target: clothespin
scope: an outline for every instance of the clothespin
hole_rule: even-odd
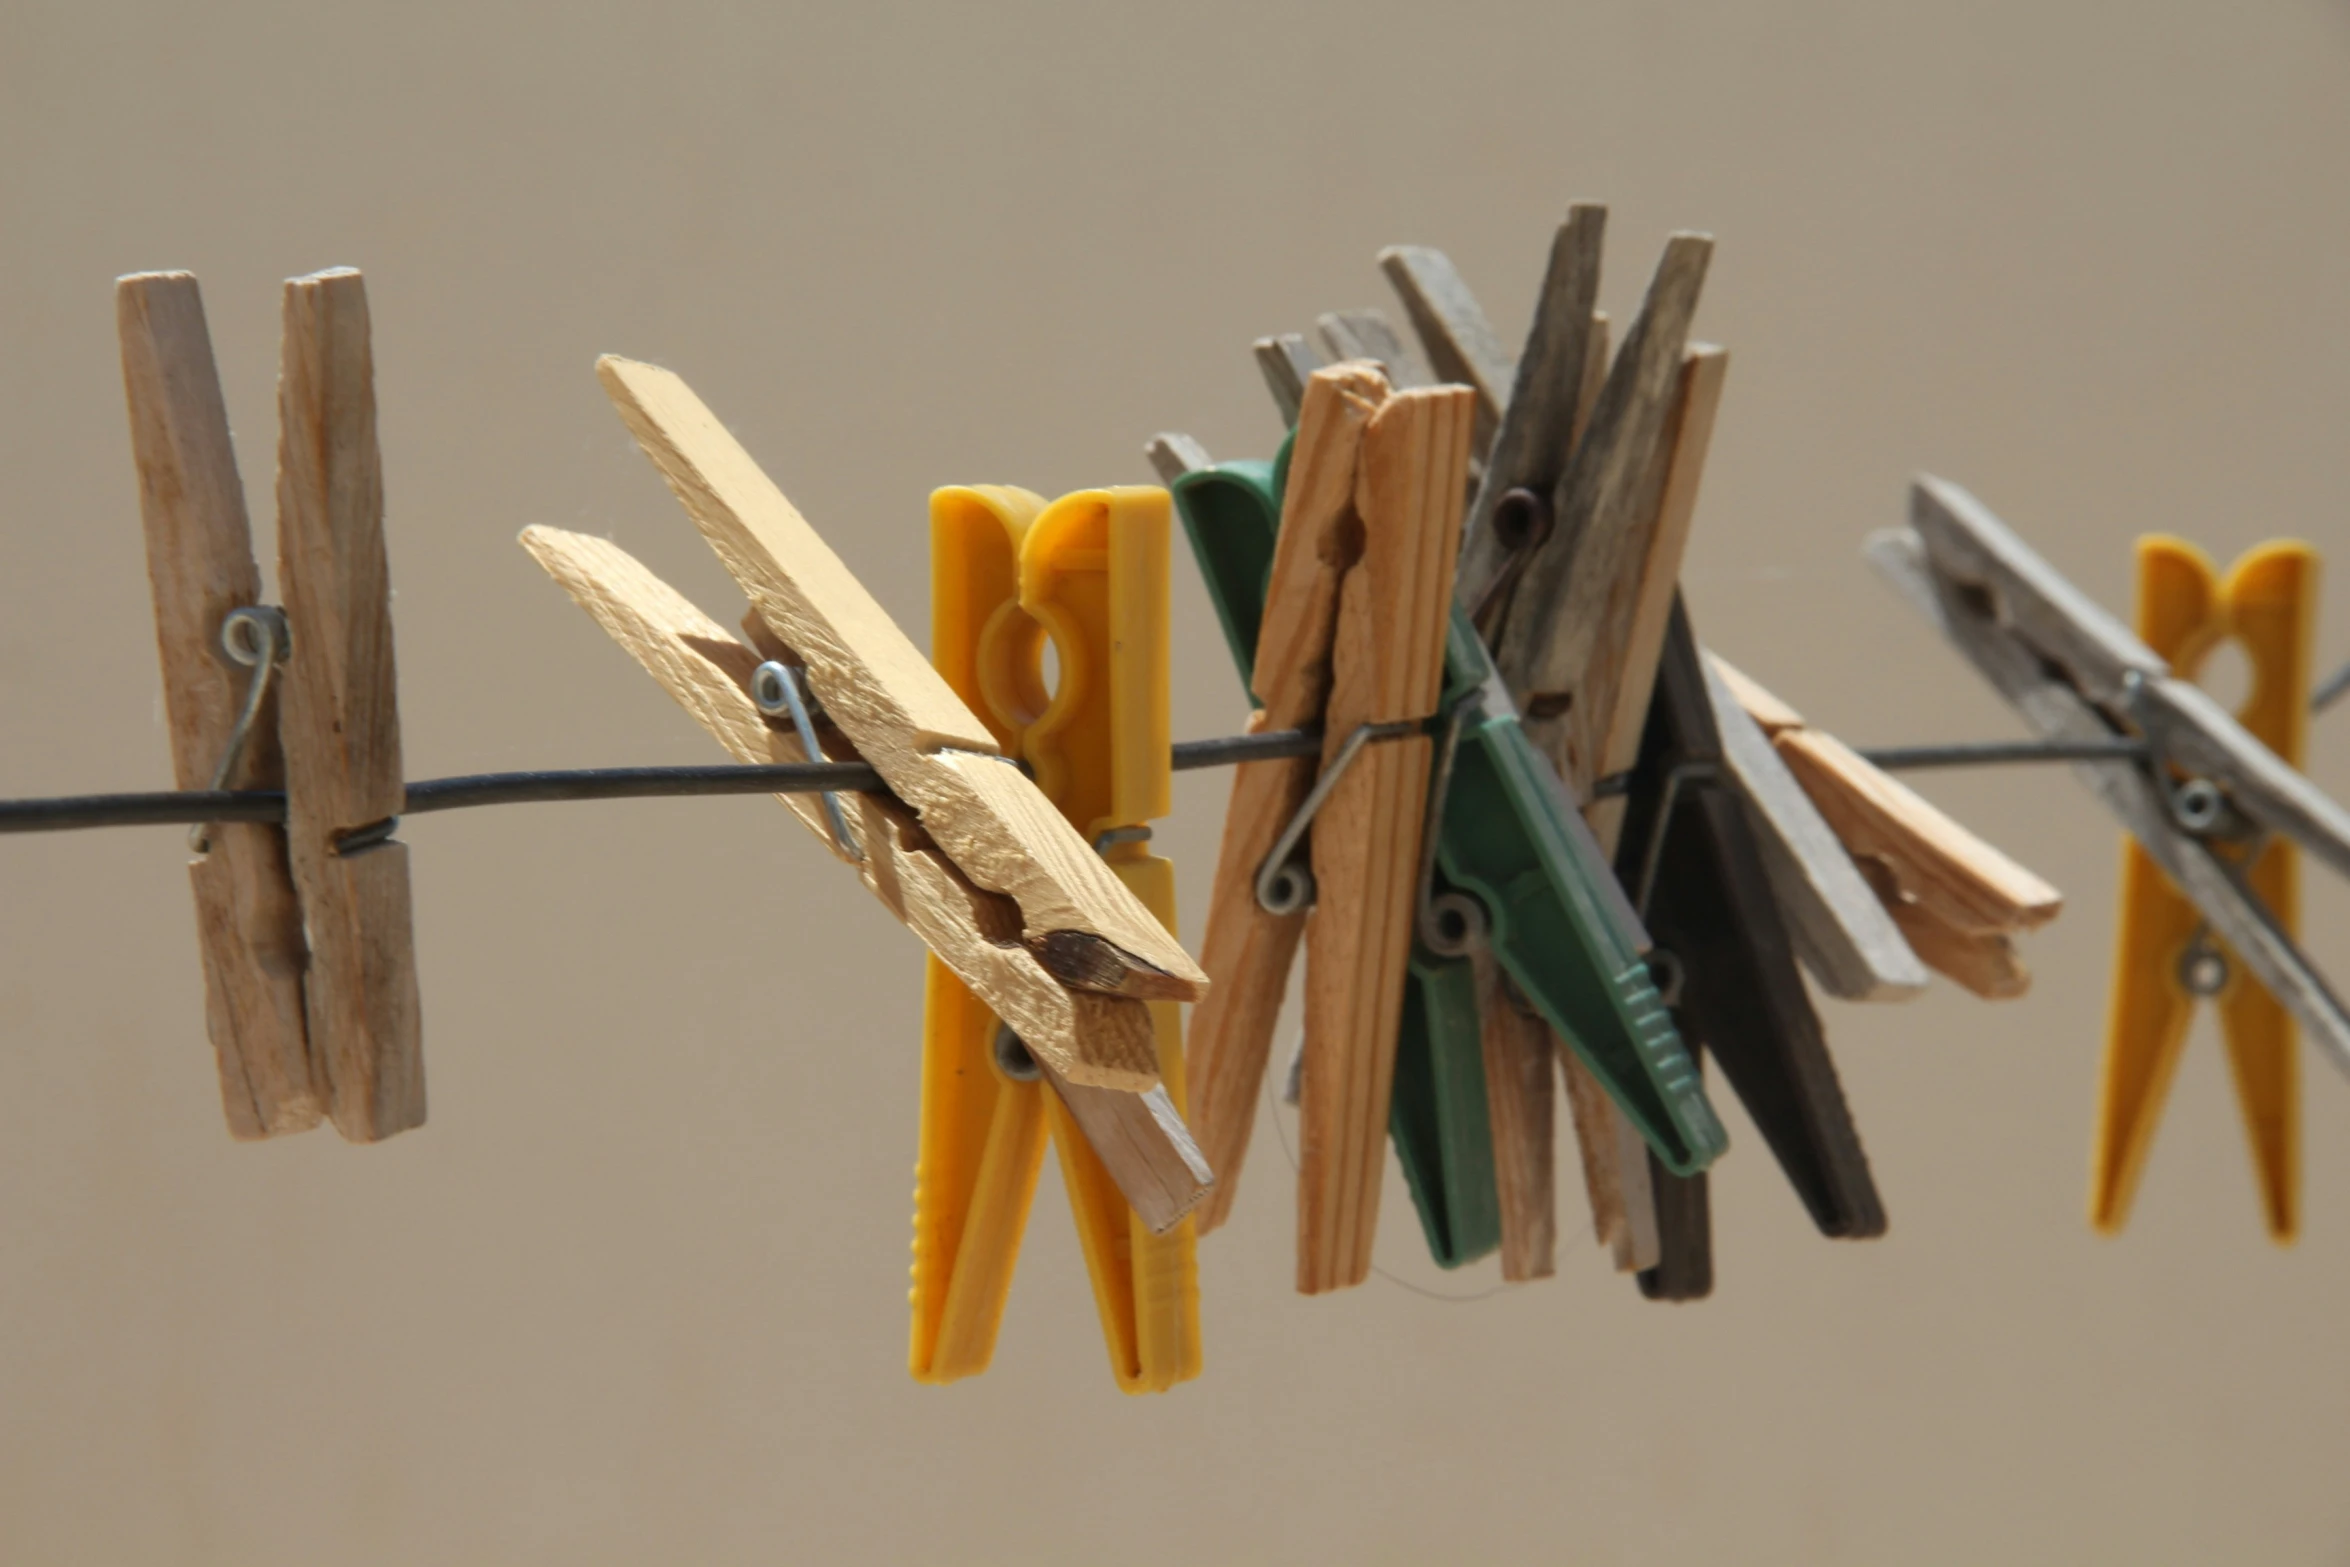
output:
[[[2062,909],[2060,892],[1834,737],[1807,725],[1799,713],[1717,656],[1714,671],[1758,725],[1876,890],[1909,946],[1925,963],[1985,999],[2009,999],[2027,991],[2030,977],[2014,945],[2013,936],[2048,923]]]
[[[1682,360],[1711,241],[1689,234],[1673,239],[1621,353],[1588,403],[1604,208],[1577,206],[1557,233],[1525,353],[1514,367],[1464,541],[1460,592],[1533,736],[1588,811],[1602,850],[1612,850],[1621,816],[1617,803],[1594,798],[1599,779],[1625,770],[1634,761],[1726,358],[1704,347]],[[1640,1141],[1570,1062],[1565,1072],[1597,1228],[1626,1272],[1657,1262],[1650,1171]],[[1459,365],[1497,403],[1504,363],[1468,290],[1437,252],[1399,248],[1383,256],[1434,363]]]
[[[1024,489],[943,489],[932,495],[934,661],[950,687],[983,717],[1003,753],[1031,764],[1040,789],[1170,933],[1175,925],[1173,865],[1148,851],[1149,821],[1171,810],[1167,605],[1168,497],[1160,488],[1081,491],[1050,504]],[[1018,1039],[935,954],[928,959],[910,1361],[917,1380],[943,1383],[984,1370],[993,1350],[1048,1132],[1058,1151],[1117,1382],[1128,1393],[1164,1390],[1200,1371],[1199,1312],[1190,1223],[1156,1235],[1137,1217],[1063,1105],[1046,1091]],[[1149,1003],[1162,1079],[1175,1110],[1183,1109],[1181,1023],[1174,1001]],[[1058,684],[1046,689],[1041,658],[1048,639],[1057,654]]]
[[[1146,1002],[1197,998],[1205,978],[1169,933],[1020,770],[995,738],[681,379],[655,367],[607,356],[598,372],[622,416],[754,607],[748,646],[607,541],[539,526],[524,530],[522,544],[624,649],[742,762],[865,761],[881,773],[889,792],[780,798],[1019,1038],[1147,1228],[1171,1230],[1213,1183],[1159,1076],[1157,1037]]]
[[[1381,255],[1433,362],[1476,383],[1497,424],[1465,538],[1460,589],[1560,772],[1580,798],[1670,965],[1676,1018],[1695,1051],[1709,1037],[1817,1223],[1831,1236],[1881,1234],[1884,1218],[1820,1032],[1789,955],[1798,947],[1829,974],[1834,992],[1876,998],[1915,992],[1925,976],[1815,811],[1740,714],[1718,722],[1673,595],[1726,358],[1710,345],[1684,345],[1708,249],[1701,236],[1678,236],[1668,247],[1641,312],[1611,368],[1605,317],[1594,310],[1605,209],[1578,205],[1557,232],[1524,353],[1511,365],[1465,283],[1440,251],[1400,246]],[[1652,1296],[1693,1299],[1711,1284],[1704,1187],[1653,1162],[1575,1071],[1567,1076],[1597,1228]],[[1763,799],[1751,814],[1704,782],[1744,785],[1750,773]],[[1783,919],[1770,893],[1780,880],[1796,884]],[[1628,809],[1641,830],[1618,839]]]
[[[2206,996],[2216,1001],[2257,1176],[2263,1213],[2271,1238],[2284,1245],[2297,1238],[2300,1206],[2300,1112],[2293,1020],[2268,991],[2240,980],[2237,960],[2211,935],[2193,905],[2170,884],[2142,845],[2125,841],[2119,942],[2108,1021],[2090,1200],[2091,1222],[2109,1234],[2124,1226],[2196,1004]],[[2290,766],[2302,765],[2309,717],[2319,558],[2313,547],[2297,541],[2263,544],[2239,558],[2222,579],[2205,553],[2182,539],[2151,535],[2137,541],[2137,631],[2151,650],[2187,679],[2219,645],[2232,638],[2245,652],[2253,670],[2253,685],[2238,718],[2248,733]],[[2232,857],[2243,881],[2288,938],[2298,931],[2297,857],[2290,840],[2249,846]]]
[[[1780,916],[1749,811],[1728,778],[1716,715],[1718,681],[1711,680],[1684,610],[1676,601],[1667,632],[1640,756],[1629,783],[1616,867],[1659,948],[1674,958],[1668,999],[1691,1055],[1711,1051],[1822,1234],[1865,1239],[1885,1233],[1885,1213],[1815,1013],[1797,969],[1790,924]],[[1650,1297],[1686,1301],[1709,1293],[1712,1279],[1707,1175],[1678,1176],[1653,1170],[1659,1228],[1659,1260],[1639,1276]]]
[[[2244,972],[2345,1071],[2350,1071],[2350,1014],[2292,937],[2293,870],[2272,870],[2288,843],[2307,848],[2339,872],[2350,873],[2350,815],[2293,767],[2307,682],[2311,557],[2289,545],[2242,562],[2217,600],[2186,556],[2158,543],[2141,560],[2141,625],[2190,669],[2231,622],[2258,659],[2261,684],[2246,712],[2275,745],[2174,672],[2171,661],[2101,610],[1967,492],[1943,480],[1921,477],[1912,488],[1911,526],[1872,537],[1870,559],[1925,612],[2045,739],[2067,742],[2137,741],[2144,755],[2079,761],[2075,772],[2118,818],[2149,864],[2201,920],[2200,933],[2147,871],[2125,871],[2123,948],[2116,975],[2092,1214],[2102,1226],[2122,1222],[2193,995],[2214,993],[2246,1027],[2229,1032],[2272,1235],[2288,1239],[2297,1220],[2290,1052],[2279,1020],[2244,1001]],[[2183,992],[2163,989],[2163,965]]]
[[[118,319],[177,785],[183,789],[284,788],[287,824],[215,823],[194,830],[192,871],[206,979],[207,1013],[231,1134],[250,1139],[306,1129],[324,1115],[351,1141],[376,1141],[423,1123],[425,1104],[406,846],[391,837],[404,802],[367,299],[359,273],[337,268],[285,284],[277,489],[282,610],[262,605],[246,511],[196,279],[186,272],[128,275],[117,286]]]
[[[1501,1240],[1493,1140],[1486,1087],[1487,1066],[1475,988],[1481,978],[1464,960],[1440,958],[1415,940],[1397,1038],[1388,1130],[1432,1256],[1442,1267],[1457,1267],[1491,1252]],[[1161,435],[1150,444],[1149,455],[1161,477],[1177,492],[1185,528],[1246,691],[1251,682],[1291,448],[1286,439],[1275,462],[1216,462],[1186,435]],[[1194,1120],[1217,1127],[1218,1149],[1227,1162],[1219,1190],[1233,1191],[1262,1082],[1282,992],[1268,974],[1242,1014],[1212,1021],[1196,1040],[1227,1028],[1222,1053],[1210,1052],[1220,1094],[1212,1113]],[[1512,1150],[1525,1184],[1549,1184],[1551,1143],[1546,1123],[1540,1135],[1520,1137]],[[1251,839],[1237,855],[1241,866],[1258,847]],[[1547,1082],[1548,1056],[1535,1062]],[[1454,699],[1455,683],[1448,678],[1446,701]],[[1212,1216],[1220,1223],[1229,1198]],[[1228,948],[1209,949],[1219,962]]]
[[[1237,774],[1202,955],[1218,986],[1192,1020],[1195,1114],[1213,1159],[1232,1167],[1244,1145],[1289,965],[1301,934],[1308,946],[1298,1286],[1307,1293],[1351,1285],[1367,1275],[1377,1200],[1380,1134],[1388,1125],[1421,870],[1430,745],[1416,730],[1437,708],[1469,426],[1468,395],[1446,387],[1391,393],[1384,375],[1367,367],[1339,366],[1309,378],[1284,482],[1285,507],[1247,666],[1265,727],[1324,724],[1322,773],[1290,763],[1245,764]],[[1290,858],[1312,820],[1310,882]],[[1382,729],[1404,737],[1368,743]]]
[[[1472,1096],[1476,1065],[1485,1065],[1488,1082],[1534,1079],[1544,1093],[1523,1096],[1547,1112],[1548,1053],[1496,1049],[1493,1036],[1531,1033],[1517,1005],[1498,1007],[1493,985],[1467,966],[1480,927],[1493,964],[1547,1029],[1560,1029],[1676,1169],[1701,1169],[1721,1148],[1721,1133],[1638,956],[1648,942],[1552,769],[1533,753],[1472,629],[1456,611],[1447,647],[1446,699],[1461,715],[1415,967],[1422,1004],[1447,1014],[1449,1026],[1428,1028],[1424,1057],[1453,1091],[1431,1095],[1419,1135],[1400,1110],[1391,1128],[1439,1261],[1459,1260],[1431,1209],[1459,1216],[1477,1206],[1471,1177],[1448,1178],[1477,1165]],[[1162,437],[1152,448],[1162,475],[1173,478],[1177,499],[1243,672],[1261,677],[1266,648],[1249,635],[1250,608],[1262,601],[1253,573],[1276,492],[1261,464],[1205,466],[1206,454],[1182,437]],[[1547,1177],[1547,1118],[1529,1135],[1503,1123],[1496,1111],[1491,1145],[1498,1168]],[[1192,1061],[1202,1133],[1210,1122],[1202,1012],[1194,1018]],[[1254,845],[1233,853],[1235,825],[1252,821],[1237,789],[1220,880],[1249,864]],[[1262,1072],[1261,1053],[1228,1101],[1246,1114]],[[1416,1035],[1408,1026],[1399,1045],[1398,1093],[1404,1093]],[[1259,1028],[1267,1039],[1280,995],[1275,985],[1260,1003]],[[1447,958],[1457,965],[1450,986],[1429,982]],[[1221,982],[1213,920],[1205,960]],[[1485,1047],[1484,1062],[1456,1044],[1464,1035]],[[1442,1187],[1460,1199],[1440,1206],[1427,1194]],[[1476,1006],[1481,981],[1487,993],[1481,1029]]]

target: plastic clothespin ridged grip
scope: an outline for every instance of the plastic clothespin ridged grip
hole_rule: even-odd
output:
[[[1100,851],[1116,875],[1171,931],[1175,922],[1173,865],[1123,834],[1170,810],[1166,493],[1156,489],[1085,490],[1050,505],[1024,489],[965,487],[933,494],[934,659],[947,684],[982,717],[1005,752],[1031,762],[1041,791]],[[1057,1149],[1118,1385],[1129,1393],[1160,1391],[1199,1374],[1198,1303],[1190,1223],[1156,1234],[1131,1209],[1062,1098],[1032,1074],[1008,1075],[996,1018],[934,955],[928,966],[910,1361],[916,1379],[943,1383],[984,1370],[993,1350],[1048,1132]],[[1179,1015],[1174,1001],[1149,1004],[1163,1087],[1179,1112],[1184,1097]],[[1048,640],[1057,656],[1058,682],[1048,686],[1042,659]]]
[[[2239,558],[2222,580],[2200,548],[2174,537],[2148,536],[2138,541],[2138,635],[2185,679],[2227,638],[2242,646],[2254,670],[2251,693],[2238,718],[2245,730],[2290,766],[2300,767],[2305,749],[2319,565],[2317,551],[2299,542],[2265,543]],[[2186,985],[2203,919],[2135,839],[2125,839],[2119,943],[2109,1010],[2090,1202],[2092,1222],[2114,1234],[2125,1224],[2198,998]],[[2275,996],[2248,975],[2240,957],[2215,935],[2209,951],[2225,966],[2216,999],[2269,1233],[2280,1244],[2297,1238],[2300,1212],[2300,1117],[2295,1025]],[[2295,845],[2281,837],[2256,848],[2239,874],[2288,937],[2298,933]]]
[[[1455,611],[1448,651],[1453,679],[1483,682],[1487,695],[1462,726],[1438,847],[1439,863],[1450,882],[1479,894],[1488,912],[1492,950],[1526,996],[1593,1073],[1666,1167],[1684,1176],[1707,1167],[1726,1145],[1726,1136],[1642,958],[1646,936],[1590,832],[1554,771],[1527,739],[1465,614]]]

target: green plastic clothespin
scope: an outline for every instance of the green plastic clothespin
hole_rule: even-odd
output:
[[[1726,1147],[1726,1135],[1642,959],[1646,935],[1558,776],[1532,747],[1475,631],[1456,608],[1447,647],[1446,703],[1467,697],[1441,817],[1437,862],[1446,883],[1478,899],[1490,949],[1525,996],[1584,1062],[1667,1167],[1679,1175],[1702,1170]],[[1176,479],[1176,503],[1246,680],[1277,526],[1286,448],[1276,464],[1220,464]],[[1465,1090],[1445,1104],[1441,1086],[1428,1100],[1453,1114],[1391,1117],[1391,1126],[1440,1261],[1480,1254],[1439,1240],[1466,1232],[1431,1218],[1462,1208],[1445,1182],[1468,1116]],[[1428,985],[1425,967],[1470,965],[1415,948],[1413,970],[1431,1063],[1466,1042],[1480,1124],[1484,1097],[1472,983]],[[1432,1123],[1437,1157],[1415,1172],[1413,1145]],[[1398,1093],[1416,1066],[1401,1053],[1419,1044],[1399,1040]],[[1492,1202],[1490,1131],[1482,1150],[1482,1190]],[[1473,1185],[1475,1156],[1462,1156],[1460,1172]],[[1481,1233],[1498,1238],[1498,1214]]]

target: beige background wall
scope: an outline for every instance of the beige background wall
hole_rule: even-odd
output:
[[[1385,301],[1373,252],[1400,240],[1446,245],[1513,335],[1566,200],[1613,203],[1608,306],[1627,312],[1670,228],[1720,237],[1700,328],[1735,354],[1687,581],[1707,637],[1855,742],[2011,735],[2016,724],[1860,565],[1861,534],[1895,520],[1913,467],[1962,478],[2109,605],[2125,606],[2133,533],[2184,530],[2223,555],[2279,531],[2349,546],[2350,14],[2337,4],[1627,5],[229,5],[146,9],[16,1],[0,30],[0,795],[164,786],[168,772],[108,289],[122,271],[186,266],[203,276],[247,478],[266,538],[278,280],[331,263],[364,266],[374,302],[409,772],[715,759],[710,745],[531,568],[512,536],[532,520],[608,532],[718,610],[723,578],[597,392],[592,356],[622,350],[684,371],[906,623],[924,624],[923,494],[936,483],[1008,480],[1048,491],[1146,478],[1141,442],[1173,426],[1230,455],[1267,453],[1277,435],[1246,342],[1331,307]],[[1996,1010],[1943,990],[1907,1009],[1833,1009],[1832,1034],[1894,1221],[1880,1245],[1818,1240],[1742,1118],[1716,1184],[1720,1291],[1703,1306],[1644,1305],[1578,1237],[1554,1282],[1494,1296],[1491,1267],[1436,1276],[1391,1180],[1383,1260],[1441,1302],[1384,1280],[1321,1302],[1291,1295],[1279,1153],[1260,1150],[1237,1222],[1205,1248],[1208,1375],[1146,1402],[1111,1390],[1056,1177],[1047,1175],[994,1371],[946,1391],[912,1385],[901,1364],[919,1013],[918,949],[764,800],[537,807],[411,822],[433,1120],[388,1146],[231,1145],[218,1114],[177,832],[157,829],[0,842],[0,1561],[27,1562],[1265,1561],[2342,1562],[2350,1550],[2343,1439],[2350,1398],[2350,1093],[2308,1061],[2308,1236],[2291,1254],[2264,1242],[2214,1036],[2197,1033],[2128,1238],[2098,1241],[2080,1217],[2114,883],[2114,831],[2066,777],[2005,772],[1929,788],[2072,894],[2028,1000]],[[1243,713],[1189,562],[1178,565],[1177,733],[1227,733]],[[1192,776],[1162,837],[1201,908],[1225,784]],[[2350,980],[2343,888],[2318,877],[2310,947]],[[2349,713],[2321,727],[2312,771],[2350,792]],[[2320,654],[2350,657],[2350,591],[2336,575]]]

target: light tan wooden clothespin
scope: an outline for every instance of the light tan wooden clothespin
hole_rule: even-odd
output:
[[[324,1113],[348,1139],[370,1142],[423,1123],[425,1106],[406,846],[390,837],[404,803],[368,311],[361,275],[339,268],[288,282],[285,287],[278,485],[281,613],[262,606],[245,507],[196,280],[186,273],[134,274],[117,284],[119,325],[177,783],[182,789],[285,788],[288,824],[224,823],[197,829],[192,873],[206,978],[208,1019],[231,1133],[244,1139],[306,1129]]]
[[[1919,959],[1979,996],[1994,999],[2017,997],[2028,989],[2030,975],[2014,945],[2013,936],[2046,923],[2061,911],[2059,891],[1835,738],[1806,724],[1801,714],[1716,655],[1711,664],[1724,685],[1759,726],[1853,858]]]
[[[751,764],[862,760],[878,770],[890,791],[838,797],[851,831],[836,834],[823,796],[778,797],[1018,1035],[1150,1228],[1171,1229],[1210,1189],[1213,1177],[1157,1080],[1156,1048],[1145,1001],[1198,999],[1206,977],[1032,783],[734,438],[678,376],[653,366],[607,357],[598,372],[622,417],[754,607],[747,645],[607,541],[539,526],[524,530],[522,544],[595,620],[736,757]],[[758,693],[767,663],[804,680],[823,716],[812,727],[824,754],[810,757],[793,724],[763,709]]]
[[[1193,1108],[1224,1184],[1202,1216],[1203,1229],[1222,1221],[1248,1134],[1289,969],[1302,933],[1307,949],[1297,1283],[1308,1294],[1352,1285],[1368,1275],[1419,869],[1432,743],[1423,734],[1366,744],[1369,726],[1407,725],[1430,715],[1439,687],[1474,399],[1465,387],[1395,390],[1377,368],[1348,362],[1304,378],[1278,539],[1254,656],[1255,728],[1323,724],[1320,783],[1311,761],[1244,764],[1236,776],[1202,954],[1222,982],[1195,1013],[1190,1038]],[[1284,881],[1270,861],[1311,801],[1311,916],[1303,898],[1264,893]]]

